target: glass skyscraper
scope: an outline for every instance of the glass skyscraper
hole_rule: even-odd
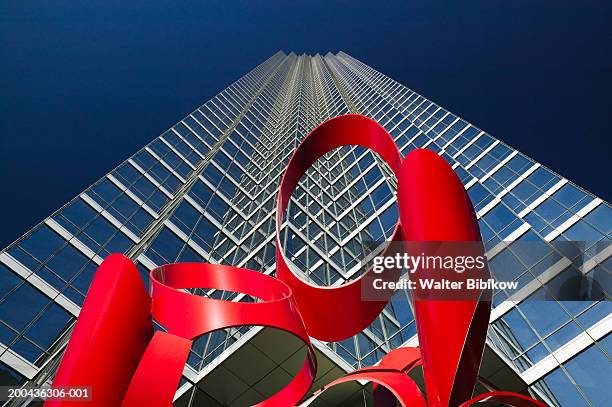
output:
[[[359,113],[376,119],[393,136],[403,155],[415,148],[428,148],[440,154],[451,164],[463,182],[476,209],[492,272],[509,280],[549,282],[568,273],[595,275],[610,288],[612,212],[610,205],[424,97],[344,53],[311,56],[277,53],[188,115],[0,253],[0,385],[50,384],[96,269],[107,254],[120,251],[135,261],[144,279],[152,268],[167,263],[192,261],[228,264],[275,275],[274,216],[277,189],[285,166],[301,139],[320,122],[345,113]],[[530,300],[509,302],[504,291],[495,294],[478,392],[493,386],[527,392],[553,406],[604,406],[611,402],[612,310],[609,293],[604,301],[537,301],[543,290],[539,284],[528,284]],[[373,153],[358,147],[342,147],[319,160],[303,178],[291,201],[283,236],[287,256],[309,281],[323,285],[338,284],[359,275],[369,242],[388,239],[397,219],[394,178],[389,170]],[[297,362],[303,361],[298,344],[269,329],[246,327],[208,334],[195,341],[175,400],[177,405],[248,405],[269,396],[287,383]],[[417,345],[415,324],[406,293],[399,291],[377,320],[361,334],[338,343],[315,342],[321,367],[313,390],[354,369],[375,364],[387,352],[402,345]],[[358,383],[331,398],[319,400],[311,405],[363,405],[369,392]],[[236,293],[199,289],[198,294],[235,301],[253,301],[250,297]],[[562,241],[580,246],[578,260],[552,243]],[[522,251],[513,245],[530,241],[537,250]]]

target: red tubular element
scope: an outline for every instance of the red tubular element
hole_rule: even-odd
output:
[[[153,332],[150,316],[150,300],[138,272],[132,262],[125,255],[113,254],[106,258],[97,271],[90,287],[64,355],[53,383],[53,387],[68,386],[91,386],[92,400],[87,405],[106,407],[119,405]],[[46,401],[45,406],[83,406],[84,402],[55,399]]]
[[[506,405],[516,407],[546,407],[546,405],[525,395],[512,392],[498,391],[494,392],[490,392],[481,394],[461,404],[459,407],[469,407],[475,404],[475,403],[488,401],[505,404]]]
[[[484,347],[490,311],[490,301],[426,301],[416,300],[414,304],[417,329],[422,357],[429,406],[455,406],[471,397],[475,383]],[[447,162],[433,151],[417,149],[407,155],[401,167],[398,186],[398,203],[404,241],[481,241],[475,213],[462,183]]]
[[[190,340],[166,333],[162,331],[157,331],[151,340],[144,354],[129,386],[126,394],[121,405],[123,407],[138,407],[142,406],[153,407],[166,407],[171,405],[189,354],[192,344]]]
[[[351,114],[337,117],[325,122],[312,131],[301,143],[291,158],[280,184],[276,212],[276,257],[277,277],[286,283],[292,290],[309,335],[322,341],[338,341],[359,333],[375,319],[386,305],[387,301],[373,301],[365,302],[361,300],[363,276],[349,283],[335,287],[322,287],[304,281],[292,271],[282,249],[280,238],[280,231],[284,215],[292,194],[300,179],[314,162],[326,153],[344,145],[357,145],[368,148],[379,154],[397,176],[401,165],[401,157],[393,140],[383,127],[373,120],[364,116]],[[401,240],[399,221],[390,240]],[[397,278],[392,277],[388,280],[400,278],[398,273]],[[365,274],[372,274],[371,269]]]
[[[217,330],[244,325],[258,325],[280,329],[296,336],[307,345],[307,356],[301,369],[294,379],[283,389],[258,405],[267,407],[274,406],[285,407],[296,404],[306,393],[314,380],[316,372],[316,356],[292,296],[291,290],[282,281],[255,271],[228,266],[200,263],[180,263],[162,266],[151,271],[152,309],[153,315],[158,322],[168,329],[169,333],[191,339]],[[261,300],[255,303],[224,301],[193,295],[179,290],[186,288],[211,288],[248,294]],[[183,369],[180,365],[179,377]]]

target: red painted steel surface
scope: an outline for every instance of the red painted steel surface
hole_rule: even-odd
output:
[[[307,356],[301,369],[290,384],[259,405],[285,407],[295,405],[308,393],[316,373],[316,360],[310,337],[328,341],[343,340],[360,332],[374,320],[386,304],[385,300],[366,302],[361,300],[361,286],[369,271],[361,278],[337,287],[321,287],[305,282],[291,270],[279,244],[280,228],[291,194],[308,168],[325,153],[344,145],[360,145],[376,152],[387,162],[398,180],[398,204],[400,217],[391,240],[430,241],[480,241],[480,235],[472,206],[461,183],[448,164],[435,153],[425,150],[414,150],[402,161],[393,140],[385,130],[373,120],[359,115],[345,115],[327,121],[311,132],[299,146],[289,163],[280,185],[277,206],[277,279],[250,270],[227,266],[199,263],[182,263],[162,266],[151,272],[152,303],[144,291],[135,268],[128,259],[120,255],[111,255],[101,266],[93,282],[53,386],[92,385],[94,402],[98,405],[149,406],[168,406],[172,399],[193,339],[204,334],[229,327],[255,325],[277,328],[296,336],[306,344]],[[493,392],[471,399],[482,355],[490,308],[490,301],[415,301],[415,315],[421,349],[401,347],[384,357],[379,366],[361,369],[333,382],[314,394],[317,396],[330,387],[354,380],[366,380],[374,383],[374,396],[378,406],[394,405],[396,398],[402,406],[426,406],[425,397],[406,373],[422,364],[429,406],[467,406],[483,400],[494,400],[519,407],[543,406],[526,396],[508,392]],[[188,288],[211,288],[244,293],[262,300],[249,303],[224,301],[193,295],[182,290]],[[156,320],[167,329],[168,333],[158,332],[150,341],[151,331],[149,309]],[[50,402],[46,405],[63,406],[69,402]],[[400,276],[391,270],[390,280]]]
[[[92,401],[85,404],[103,407],[119,405],[149,341],[153,333],[152,323],[150,317],[150,298],[134,265],[127,257],[117,254],[113,254],[106,258],[97,271],[92,282],[52,386],[91,386]],[[84,401],[49,400],[45,406],[84,406]]]
[[[489,301],[436,301],[414,300],[414,308],[429,405],[434,406],[456,405],[471,397],[476,380],[484,348],[491,306]],[[418,149],[408,154],[402,164],[398,186],[398,203],[404,241],[423,242],[460,241],[481,241],[476,216],[468,196],[460,180],[447,162],[433,151]]]
[[[403,372],[390,369],[387,370],[378,368],[364,368],[335,380],[324,388],[322,392],[315,395],[318,396],[326,390],[330,388],[350,381],[361,380],[369,381],[385,388],[389,393],[374,394],[374,398],[376,407],[394,407],[397,399],[403,407],[425,407],[426,403],[423,395],[414,381]],[[392,397],[387,396],[392,395]]]
[[[316,356],[292,296],[291,291],[282,281],[255,271],[228,266],[200,263],[180,263],[162,266],[151,272],[152,294],[152,314],[159,323],[168,329],[170,333],[190,339],[216,330],[245,325],[258,325],[280,329],[296,336],[306,344],[308,351],[301,369],[293,380],[283,389],[265,401],[265,406],[287,406],[300,400],[310,387],[316,374]],[[264,301],[260,302],[236,302],[219,300],[193,295],[180,290],[187,288],[211,288],[247,294]]]
[[[377,367],[384,369],[392,369],[406,375],[414,368],[423,365],[419,348],[411,347],[402,347],[391,351],[382,358]],[[376,407],[395,407],[396,398],[388,388],[377,383],[372,383],[372,392]],[[418,392],[415,396],[417,397],[421,394],[420,389],[417,388]]]
[[[362,284],[367,274],[371,274],[372,270],[368,271],[357,280],[335,287],[322,287],[307,282],[295,274],[285,258],[280,241],[280,230],[285,212],[293,192],[302,176],[317,159],[336,148],[347,145],[359,145],[375,151],[386,162],[397,177],[401,167],[401,156],[393,140],[383,127],[373,120],[359,115],[345,115],[325,122],[313,130],[299,145],[290,160],[279,187],[276,212],[276,259],[277,277],[285,282],[292,289],[307,330],[310,336],[326,341],[338,341],[359,333],[377,317],[388,301],[362,301]],[[401,240],[399,221],[390,240]]]
[[[151,340],[130,383],[128,390],[122,402],[122,406],[152,406],[156,405],[165,406],[171,405],[183,371],[192,344],[190,340],[161,331],[157,331]]]
[[[393,369],[406,375],[413,369],[422,365],[422,361],[419,348],[409,347],[402,347],[392,351],[383,357],[378,365],[379,368]],[[372,390],[374,401],[376,407],[396,407],[396,398],[388,388],[381,386],[377,383],[372,383]],[[423,398],[419,388],[414,391],[416,398]],[[406,403],[406,400],[400,401]]]

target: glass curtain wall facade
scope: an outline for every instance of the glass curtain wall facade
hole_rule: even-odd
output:
[[[223,263],[275,275],[274,216],[277,189],[286,164],[301,139],[319,123],[344,113],[360,113],[378,120],[391,134],[404,155],[415,148],[428,148],[441,154],[455,169],[475,205],[492,272],[509,280],[547,276],[548,281],[569,272],[609,276],[612,269],[609,241],[612,230],[612,210],[610,205],[436,104],[345,53],[310,56],[279,52],[215,96],[5,249],[0,252],[0,384],[50,383],[97,266],[111,252],[122,252],[135,261],[146,283],[149,270],[165,263],[192,261]],[[285,250],[293,264],[311,281],[325,286],[358,277],[368,242],[388,239],[397,219],[394,177],[375,155],[359,147],[344,147],[326,155],[308,171],[292,198],[283,232]],[[495,294],[487,345],[498,350],[537,396],[556,406],[604,405],[610,399],[609,376],[612,351],[612,307],[609,301],[507,301],[504,291]],[[323,344],[355,368],[372,365],[392,348],[417,343],[414,319],[404,293],[400,292],[367,330],[343,342]],[[195,341],[187,367],[198,373],[252,328],[247,327],[208,334]],[[579,262],[550,243],[560,241],[585,242],[588,255]],[[248,295],[201,289],[198,294],[235,301],[254,301]],[[538,248],[527,256],[508,242],[534,241]],[[181,383],[181,395],[197,390],[187,377]],[[532,297],[541,295],[542,287],[534,287]]]

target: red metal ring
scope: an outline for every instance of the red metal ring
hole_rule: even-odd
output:
[[[292,296],[291,289],[280,280],[255,271],[229,266],[201,263],[177,263],[159,267],[151,271],[152,314],[158,322],[166,328],[169,333],[190,339],[215,331],[232,327],[248,325],[264,326],[283,330],[299,338],[307,347],[307,356],[301,369],[292,381],[284,388],[258,405],[269,407],[274,406],[284,407],[297,403],[309,389],[316,374],[316,356]],[[261,302],[237,302],[220,300],[194,295],[181,290],[190,288],[210,288],[247,294],[262,300]]]
[[[309,335],[322,341],[338,341],[357,334],[369,325],[380,313],[388,301],[361,301],[362,281],[366,275],[372,275],[371,269],[359,278],[343,285],[331,287],[318,286],[305,281],[293,272],[282,250],[280,231],[284,215],[292,194],[301,178],[312,164],[325,154],[339,147],[350,145],[357,145],[368,148],[377,153],[386,162],[397,177],[401,166],[401,156],[394,141],[382,126],[375,121],[364,116],[351,114],[334,118],[325,122],[313,130],[299,145],[290,160],[280,184],[276,210],[276,257],[277,277],[285,282],[292,290]],[[399,219],[390,240],[402,240]]]

